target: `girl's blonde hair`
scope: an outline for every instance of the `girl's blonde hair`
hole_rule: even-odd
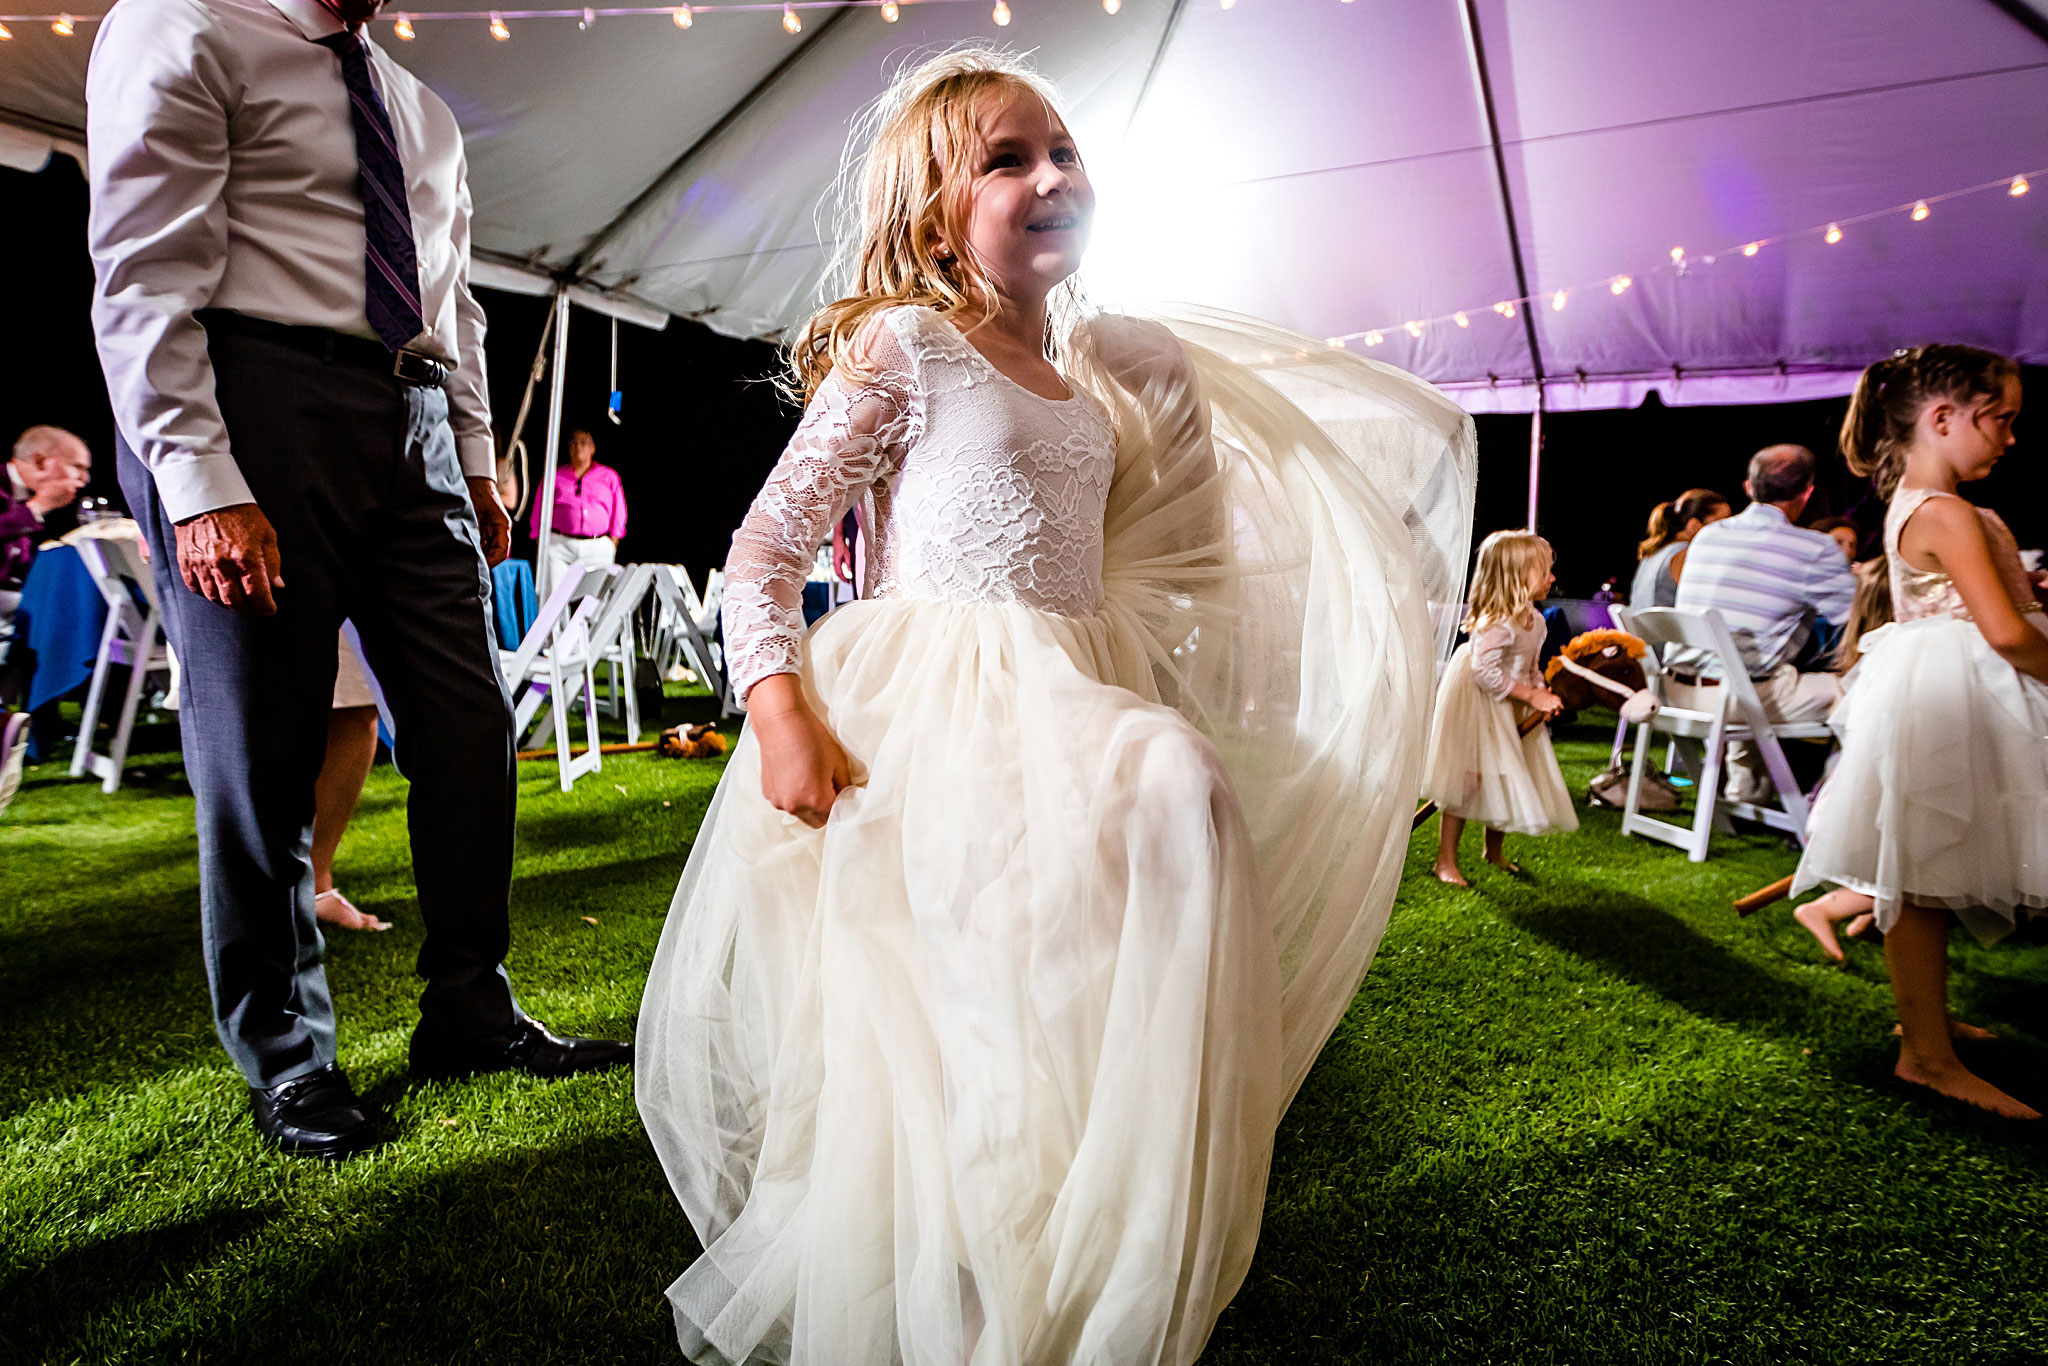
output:
[[[1920,411],[1932,400],[1946,398],[1966,406],[1999,397],[2007,380],[2020,374],[2015,362],[1995,352],[1958,344],[1929,344],[1896,353],[1868,367],[1858,379],[1839,438],[1840,449],[1853,473],[1871,478],[1880,496],[1889,502],[1904,472],[1906,455]]]
[[[1470,598],[1470,611],[1461,628],[1470,634],[1494,623],[1520,618],[1533,604],[1537,597],[1530,584],[1536,569],[1554,561],[1551,543],[1531,531],[1505,530],[1489,534],[1480,545]]]
[[[1835,672],[1845,673],[1857,663],[1863,637],[1894,620],[1894,612],[1887,553],[1881,552],[1871,560],[1854,567],[1856,587],[1848,619],[1828,666]]]
[[[943,313],[972,312],[983,322],[999,310],[997,289],[967,241],[968,193],[982,115],[1000,97],[1021,95],[1042,101],[1059,118],[1053,89],[1019,59],[989,47],[966,47],[942,53],[903,71],[879,100],[855,123],[848,148],[866,145],[841,170],[839,240],[847,243],[830,282],[841,294],[809,318],[790,346],[785,388],[805,403],[836,366],[858,373],[857,339],[867,321],[889,306],[922,305]],[[1049,310],[1048,354],[1054,356],[1077,308],[1071,281],[1056,291]]]

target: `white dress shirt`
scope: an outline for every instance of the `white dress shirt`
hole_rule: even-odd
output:
[[[151,470],[167,513],[175,521],[252,499],[218,410],[206,334],[193,314],[205,307],[375,339],[365,313],[365,237],[353,124],[338,55],[315,40],[343,31],[340,22],[316,0],[120,0],[100,23],[87,78],[91,253],[97,277],[92,319],[116,421],[131,448]],[[405,175],[426,328],[408,347],[449,365],[450,419],[465,476],[491,477],[495,468],[484,366],[484,318],[468,287],[470,202],[460,128],[445,103],[365,37],[372,75],[393,127]]]

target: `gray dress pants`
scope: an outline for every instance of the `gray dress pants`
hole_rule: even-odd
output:
[[[427,936],[419,955],[422,1027],[444,1037],[507,1038],[520,1018],[504,968],[516,788],[510,702],[498,666],[488,571],[440,389],[411,388],[366,363],[344,338],[321,348],[322,333],[258,334],[219,314],[206,317],[218,399],[238,466],[278,536],[284,583],[274,617],[235,613],[188,590],[176,567],[175,535],[147,469],[121,441],[118,476],[149,543],[168,635],[183,668],[180,726],[187,774],[196,798],[204,951],[218,1037],[251,1086],[269,1087],[336,1061],[335,1023],[314,910],[310,851],[315,779],[323,762],[341,622],[352,619],[393,714],[396,764],[410,782],[408,812],[417,899]]]

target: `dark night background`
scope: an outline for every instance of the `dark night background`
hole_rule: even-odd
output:
[[[572,307],[566,420],[596,434],[600,459],[620,470],[629,500],[630,524],[621,559],[685,564],[696,575],[723,561],[730,536],[797,419],[770,384],[778,356],[767,343],[734,340],[678,319],[660,333],[620,324],[620,365],[625,423],[615,428],[604,419],[611,321]],[[1560,593],[1585,597],[1611,576],[1626,590],[1649,507],[1694,485],[1717,489],[1737,502],[1748,456],[1761,446],[1786,440],[1808,446],[1821,456],[1820,482],[1807,517],[1855,516],[1872,550],[1883,508],[1834,452],[1845,399],[1774,405],[1666,408],[1654,397],[1635,410],[1547,415],[1540,528],[1557,548]],[[76,164],[60,155],[34,176],[0,167],[0,256],[13,268],[4,345],[9,358],[0,388],[0,442],[35,423],[53,423],[79,433],[95,452],[93,492],[121,502],[114,476],[112,423],[90,331],[85,185]],[[487,346],[495,426],[507,441],[548,308],[546,300],[479,290],[491,323]],[[1522,523],[1526,505],[1527,417],[1480,416],[1476,535]],[[1994,477],[1965,491],[2002,511],[2022,546],[2048,545],[2048,476],[2034,422],[2022,416],[2018,442]],[[525,437],[536,470],[544,450],[548,387],[542,380]],[[2041,396],[2048,369],[2028,367],[2027,385]],[[1940,338],[1900,337],[1901,346]]]

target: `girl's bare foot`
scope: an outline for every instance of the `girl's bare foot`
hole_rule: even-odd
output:
[[[1902,1050],[1894,1075],[1909,1083],[1925,1086],[1942,1095],[2011,1119],[2034,1120],[2041,1118],[2040,1113],[2010,1096],[1957,1063],[1935,1068],[1924,1067],[1913,1060],[1910,1054]]]
[[[1434,877],[1447,884],[1466,888],[1469,884],[1455,863],[1439,863],[1433,868]]]
[[[1488,862],[1510,875],[1519,876],[1524,872],[1521,866],[1507,857],[1503,851],[1489,851],[1486,856]]]
[[[1794,919],[1817,940],[1824,953],[1834,962],[1846,964],[1846,957],[1835,936],[1832,920],[1826,913],[1825,898],[1798,906],[1794,911]]]
[[[1848,924],[1845,929],[1845,933],[1852,938],[1860,938],[1870,930],[1875,924],[1874,915],[1866,913],[1855,917]]]
[[[370,931],[385,931],[392,928],[391,924],[354,907],[343,894],[334,890],[316,893],[315,906],[316,916],[319,921],[344,929]]]
[[[1967,1042],[1994,1042],[1998,1037],[1992,1030],[1965,1022],[1951,1016],[1948,1023],[1951,1040]],[[1903,1025],[1895,1025],[1892,1032],[1894,1036],[1903,1037]]]

